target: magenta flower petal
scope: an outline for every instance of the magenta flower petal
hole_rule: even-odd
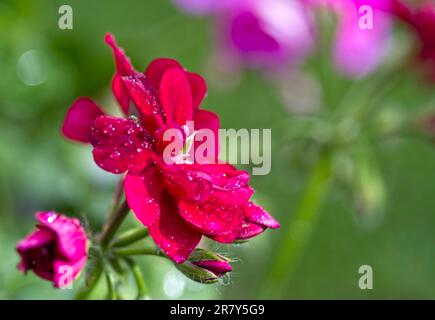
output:
[[[31,269],[35,274],[44,279],[53,282],[55,287],[58,287],[59,282],[65,279],[67,284],[71,283],[78,275],[85,265],[87,258],[87,239],[86,234],[80,224],[79,220],[70,218],[51,211],[39,212],[35,215],[38,221],[37,230],[18,243],[17,250],[20,255],[21,260],[18,265],[19,271],[26,272]],[[61,261],[64,267],[59,269]],[[67,279],[63,277],[66,273]]]
[[[151,133],[153,133],[163,126],[164,120],[163,112],[157,100],[155,89],[150,85],[143,74],[139,73],[133,76],[122,77],[122,79],[129,95],[138,109],[144,127]]]
[[[161,59],[156,59],[151,62],[147,68],[145,72],[147,79],[153,87],[157,90],[159,89],[162,78],[164,73],[169,69],[173,68],[184,69],[176,60],[172,59],[164,58],[159,58]]]
[[[218,17],[218,25],[220,45],[223,56],[229,57],[233,56],[236,61],[254,68],[266,68],[273,71],[280,71],[282,67],[296,63],[307,55],[312,48],[314,40],[310,18],[306,11],[303,1],[272,0],[266,1],[256,0],[234,2],[224,10]]]
[[[237,206],[242,206],[249,201],[254,192],[253,188],[249,186],[241,188],[235,189],[232,191],[216,191],[212,193],[211,200],[215,201],[224,205]]]
[[[388,42],[391,31],[391,17],[385,12],[389,10],[389,1],[383,0],[369,0],[363,3],[358,0],[346,2],[336,1],[332,3],[336,10],[340,19],[335,42],[334,53],[334,62],[339,70],[344,74],[351,77],[362,77],[367,75],[376,70],[379,65],[386,54]],[[373,29],[364,29],[360,27],[360,16],[357,11],[361,4],[367,4],[371,6],[373,10]]]
[[[112,34],[108,33],[105,37],[105,42],[112,48],[114,56],[116,67],[116,71],[112,83],[112,87],[113,93],[125,114],[129,114],[130,103],[130,99],[127,91],[123,83],[120,79],[121,76],[125,76],[134,75],[136,72],[129,59],[125,54],[123,49],[118,46],[114,37]]]
[[[364,76],[374,71],[378,66],[385,55],[388,35],[386,31],[389,28],[385,25],[378,28],[383,30],[362,30],[355,25],[355,21],[345,19],[341,22],[337,36],[335,50],[335,55],[334,60],[337,67],[341,72],[349,76],[360,77]]]
[[[249,175],[244,171],[236,170],[232,165],[218,164],[191,164],[189,165],[181,165],[163,166],[162,172],[165,178],[165,185],[168,191],[175,197],[198,203],[207,203],[207,201],[212,201],[224,206],[233,206],[245,204],[249,199],[253,191],[248,185]]]
[[[160,115],[161,109],[158,102],[156,98],[156,94],[155,89],[150,86],[146,80],[145,75],[138,73],[130,76],[122,77],[122,81],[123,81],[133,101],[137,107],[140,112],[144,115],[148,116],[153,115]]]
[[[160,101],[166,115],[167,123],[171,123],[174,121],[181,126],[185,125],[188,120],[192,120],[193,114],[193,108],[192,95],[189,82],[186,75],[185,71],[177,68],[171,68],[165,72],[160,83],[159,95]]]
[[[20,252],[24,252],[24,251],[33,249],[38,247],[43,246],[55,240],[56,236],[50,229],[45,228],[41,228],[36,230],[21,241],[17,244],[17,250]]]
[[[252,12],[246,11],[236,16],[232,22],[232,39],[234,43],[241,51],[248,52],[253,52],[257,51],[262,52],[268,52],[279,51],[280,45],[276,39],[262,29],[261,22],[258,17]]]
[[[232,271],[232,267],[231,266],[227,261],[209,260],[201,260],[203,261],[199,261],[191,262],[194,264],[199,267],[207,270],[219,277],[223,276],[224,274]]]
[[[195,110],[193,116],[194,126],[195,131],[198,131],[202,129],[209,129],[213,132],[214,136],[214,146],[215,144],[214,154],[208,154],[207,151],[202,155],[205,161],[209,163],[218,163],[219,153],[219,129],[220,125],[219,118],[216,114],[210,111],[204,110]],[[198,148],[204,141],[195,141],[195,146],[194,150],[198,150]],[[192,157],[193,159],[197,160],[193,155]]]
[[[25,274],[30,270],[31,270],[38,276],[45,280],[52,281],[54,272],[53,265],[53,260],[55,256],[55,242],[54,239],[51,243],[44,244],[37,247],[25,249],[21,248],[17,248],[17,250],[20,255],[21,259],[18,265],[18,269]]]
[[[266,211],[261,207],[254,204],[255,203],[249,202],[244,208],[244,215],[247,220],[263,226],[269,228],[276,229],[274,228],[279,228],[280,226],[279,222],[275,219]]]
[[[187,75],[189,83],[191,88],[193,104],[194,109],[198,109],[201,103],[205,97],[207,93],[207,86],[206,82],[203,77],[198,74],[190,72],[187,72]]]
[[[163,251],[166,254],[177,263],[183,263],[189,256],[198,244],[201,239],[201,233],[200,233],[192,228],[179,216],[177,206],[174,200],[169,194],[164,193],[161,200],[161,207],[159,219],[150,226],[149,229],[150,234],[154,241]]]
[[[148,227],[159,217],[161,204],[160,201],[163,190],[163,186],[161,180],[162,179],[158,172],[154,166],[151,166],[139,175],[127,174],[124,183],[124,189],[127,202],[130,208],[135,214],[139,221],[143,224]]]
[[[265,227],[249,222],[245,222],[242,227],[241,231],[237,238],[237,240],[247,240],[259,235],[260,234],[266,229]]]
[[[118,102],[124,114],[127,115],[130,113],[130,105],[131,97],[130,99],[129,93],[120,75],[116,73],[113,78],[112,83],[112,91],[114,96]]]
[[[45,247],[47,248],[51,248],[53,243],[55,242],[56,236],[52,231],[46,228],[38,229],[29,235],[24,239],[18,243],[16,248],[21,257],[21,261],[18,267],[20,271],[25,273],[32,268],[32,261],[37,260],[42,262],[45,256],[40,252],[39,248]],[[46,263],[41,263],[45,266],[51,262]],[[42,270],[48,269],[44,267],[40,269]],[[43,278],[47,279],[45,276]]]
[[[87,258],[85,255],[83,258],[73,261],[55,260],[53,266],[53,280],[54,287],[59,288],[63,288],[67,287],[72,284],[72,283],[79,275],[85,266],[86,264]]]
[[[184,170],[184,167],[181,165],[173,165],[169,166],[164,166],[162,172],[164,177],[165,187],[167,191],[177,198],[201,202],[206,201],[209,197],[212,191],[212,185],[210,181],[201,177],[197,177],[194,172],[188,170]]]
[[[108,116],[101,116],[95,120],[91,129],[89,137],[91,143],[94,147],[93,153],[95,162],[102,168],[107,171],[114,173],[121,173],[127,170],[134,172],[139,172],[147,165],[147,161],[152,154],[152,145],[150,136],[137,122],[131,119],[125,119]]]
[[[212,204],[206,204],[202,206],[186,201],[180,201],[178,205],[180,214],[184,220],[188,222],[198,230],[208,235],[228,235],[237,232],[241,229],[243,222],[243,213],[241,209],[236,207],[228,207],[216,206]]]
[[[248,185],[249,179],[249,175],[246,171],[238,170],[233,166],[228,164],[212,164],[210,165],[191,165],[187,168],[191,168],[195,167],[198,176],[210,182],[213,188],[209,198],[210,201],[225,206],[243,206],[253,194],[253,189]]]
[[[219,190],[226,191],[233,191],[236,189],[247,186],[250,178],[248,173],[242,170],[238,170],[233,166],[229,164],[193,164],[191,165],[180,165],[179,168],[181,168],[187,172],[192,175],[200,176],[209,181]]]
[[[238,240],[239,236],[243,229],[243,225],[245,224],[242,224],[238,229],[234,229],[230,232],[226,234],[220,235],[206,235],[211,239],[220,243],[226,244],[230,244],[237,240]]]
[[[76,260],[82,258],[86,253],[86,247],[87,239],[85,231],[82,228],[78,219],[69,218],[58,214],[52,211],[48,211],[44,212],[38,212],[35,216],[40,225],[54,232],[57,238],[57,247],[62,256],[69,260]]]
[[[135,74],[136,72],[130,61],[130,60],[126,55],[123,49],[119,47],[118,46],[114,37],[112,34],[108,33],[105,37],[105,42],[112,48],[114,56],[117,71],[115,72],[121,76],[126,76]]]
[[[219,117],[213,112],[206,110],[195,110],[193,118],[195,125],[195,130],[198,130],[206,128],[211,130],[213,131],[217,141],[219,137],[218,131],[220,124]]]
[[[88,98],[79,98],[74,101],[72,105],[68,110],[62,127],[62,131],[63,135],[70,139],[85,143],[89,143],[89,131],[95,119],[100,116],[104,114],[101,108],[94,102]]]

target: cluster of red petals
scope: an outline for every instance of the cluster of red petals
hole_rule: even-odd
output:
[[[37,229],[23,240],[19,242],[16,248],[21,258],[18,269],[25,273],[30,270],[40,277],[49,281],[52,281],[55,287],[65,287],[71,284],[85,266],[87,259],[87,240],[86,233],[80,225],[79,220],[67,217],[54,212],[36,212]]]
[[[124,188],[128,204],[142,224],[149,228],[150,235],[158,246],[171,258],[178,263],[185,261],[197,245],[203,235],[220,242],[227,243],[251,238],[261,233],[267,228],[279,228],[278,222],[263,209],[249,201],[254,191],[248,184],[250,174],[239,170],[228,164],[165,164],[162,159],[163,132],[169,128],[182,128],[189,121],[194,121],[195,131],[206,128],[213,131],[218,139],[219,119],[215,113],[198,108],[207,93],[206,83],[200,75],[186,71],[175,59],[155,59],[143,73],[135,70],[121,48],[118,47],[112,35],[108,34],[105,39],[107,44],[113,49],[116,65],[116,70],[112,85],[113,93],[120,105],[125,117],[119,118],[106,115],[98,105],[87,98],[80,98],[74,102],[67,114],[63,127],[63,134],[70,139],[92,144],[95,162],[104,170],[114,173],[125,173]]]

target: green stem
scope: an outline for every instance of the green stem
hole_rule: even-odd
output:
[[[113,202],[110,212],[110,214],[109,216],[113,214],[115,212],[119,205],[122,198],[124,188],[123,190],[123,186],[124,180],[122,177],[118,182],[116,186],[114,191]]]
[[[143,300],[147,298],[147,294],[148,292],[142,272],[140,268],[133,260],[129,258],[125,258],[125,259],[131,270],[138,290],[138,294],[137,299],[139,300]]]
[[[138,248],[125,248],[113,249],[112,252],[116,255],[124,257],[126,257],[138,255],[147,255],[164,256],[163,254],[156,250],[156,248],[146,247],[142,247]]]
[[[275,259],[267,276],[263,286],[260,291],[260,298],[281,298],[287,288],[293,272],[310,238],[312,229],[313,229],[319,216],[324,199],[328,192],[331,179],[330,156],[328,151],[324,151],[313,169],[312,174],[304,193],[299,208],[284,234],[284,238],[278,251]]]
[[[99,239],[99,242],[103,251],[106,249],[116,232],[127,215],[130,209],[125,201],[119,206],[122,195],[122,181],[121,179],[116,188],[115,192],[113,208],[112,209],[103,228],[102,232]],[[95,266],[86,278],[86,283],[79,291],[76,296],[76,299],[81,300],[87,299],[95,288],[103,272],[103,267],[100,253],[98,256],[93,258],[96,259]],[[108,279],[106,273],[106,282]]]
[[[110,257],[107,259],[109,263],[112,268],[119,276],[123,276],[125,275],[125,271],[121,264],[120,263],[119,259],[116,257]]]
[[[76,295],[75,299],[78,300],[86,300],[89,296],[96,286],[102,274],[103,269],[102,264],[100,261],[95,264],[94,269],[90,270],[90,275],[86,278],[86,281],[85,285],[80,289]]]
[[[111,300],[117,300],[115,288],[114,278],[112,273],[111,273],[107,270],[105,270],[105,277],[107,286],[108,294],[108,299]]]
[[[116,238],[112,244],[112,247],[123,247],[129,245],[142,239],[147,237],[149,234],[148,229],[147,229],[143,227],[139,227],[127,231]]]
[[[113,215],[111,215],[104,226],[100,239],[101,246],[104,250],[108,246],[114,235],[119,228],[121,224],[126,217],[130,210],[125,200],[119,208],[115,211]]]

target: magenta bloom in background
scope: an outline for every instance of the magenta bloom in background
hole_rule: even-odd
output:
[[[176,5],[182,9],[190,13],[199,15],[206,14],[213,14],[221,10],[225,10],[227,6],[231,6],[233,2],[233,4],[238,1],[230,0],[172,0]]]
[[[391,32],[391,17],[379,7],[386,3],[384,1],[370,0],[372,1],[352,1],[348,6],[343,5],[339,13],[340,19],[334,51],[334,61],[338,69],[345,74],[352,76],[359,77],[367,75],[376,70],[387,53]],[[364,29],[359,26],[362,14],[357,11],[363,3],[371,6],[373,10],[373,29]]]
[[[214,15],[216,22],[216,30],[218,42],[218,51],[217,55],[222,64],[234,66],[241,65],[257,68],[282,69],[283,66],[290,65],[306,57],[314,45],[315,39],[314,32],[315,28],[312,17],[314,10],[319,7],[326,7],[338,16],[338,26],[333,47],[333,58],[337,69],[347,76],[356,78],[365,76],[376,70],[386,55],[391,34],[391,18],[389,14],[392,4],[392,0],[298,0],[291,1],[281,0],[242,0],[236,1],[202,0],[173,0],[182,9],[193,14]],[[358,10],[364,5],[369,5],[373,12],[373,28],[361,28],[360,19],[365,13]]]
[[[391,5],[391,0],[385,0],[309,0],[310,5],[315,8],[321,6],[328,8],[338,16],[338,23],[333,50],[333,56],[334,62],[338,70],[345,75],[358,78],[365,76],[375,71],[382,62],[387,53],[391,32],[392,24],[391,17],[387,12]],[[372,9],[373,15],[372,22],[365,20],[366,15],[366,11],[360,11],[363,5],[367,5]]]
[[[43,279],[53,282],[55,287],[65,287],[71,284],[77,277],[86,264],[87,256],[87,239],[86,234],[78,219],[69,218],[52,211],[38,212],[35,216],[38,222],[36,230],[18,243],[16,248],[21,258],[21,260],[18,265],[19,270],[26,273],[30,270]]]
[[[306,55],[313,46],[313,36],[309,16],[302,1],[296,0],[292,1],[280,0],[247,0],[233,1],[209,0],[205,1],[191,0],[175,0],[176,4],[182,9],[194,14],[209,14],[214,16],[216,20],[216,27],[219,55],[224,62],[233,65],[244,65],[255,68],[267,68],[276,69],[294,63]]]

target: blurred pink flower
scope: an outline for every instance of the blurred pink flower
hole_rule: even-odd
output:
[[[387,12],[391,5],[391,0],[309,0],[308,2],[314,6],[325,6],[337,14],[339,19],[337,32],[333,49],[333,56],[334,62],[338,70],[347,76],[359,78],[367,75],[376,70],[386,55],[391,33],[391,17]],[[365,17],[373,19],[369,22]]]
[[[277,69],[296,62],[307,55],[313,45],[313,37],[310,17],[302,0],[287,1],[283,0],[247,0],[231,1],[209,0],[205,1],[191,0],[175,0],[176,4],[181,8],[195,14],[201,13],[214,15],[216,19],[217,45],[222,60],[236,66],[244,65],[254,68],[264,68]]]
[[[218,10],[225,9],[226,6],[230,6],[232,2],[237,2],[233,0],[172,0],[178,7],[187,12],[194,14],[203,14],[216,13]]]
[[[52,281],[55,287],[65,287],[71,284],[77,277],[85,265],[87,258],[87,237],[78,219],[69,218],[52,211],[39,212],[35,215],[38,222],[36,230],[18,243],[16,248],[21,258],[18,269],[25,273],[29,270],[33,270],[34,273],[45,280]]]

